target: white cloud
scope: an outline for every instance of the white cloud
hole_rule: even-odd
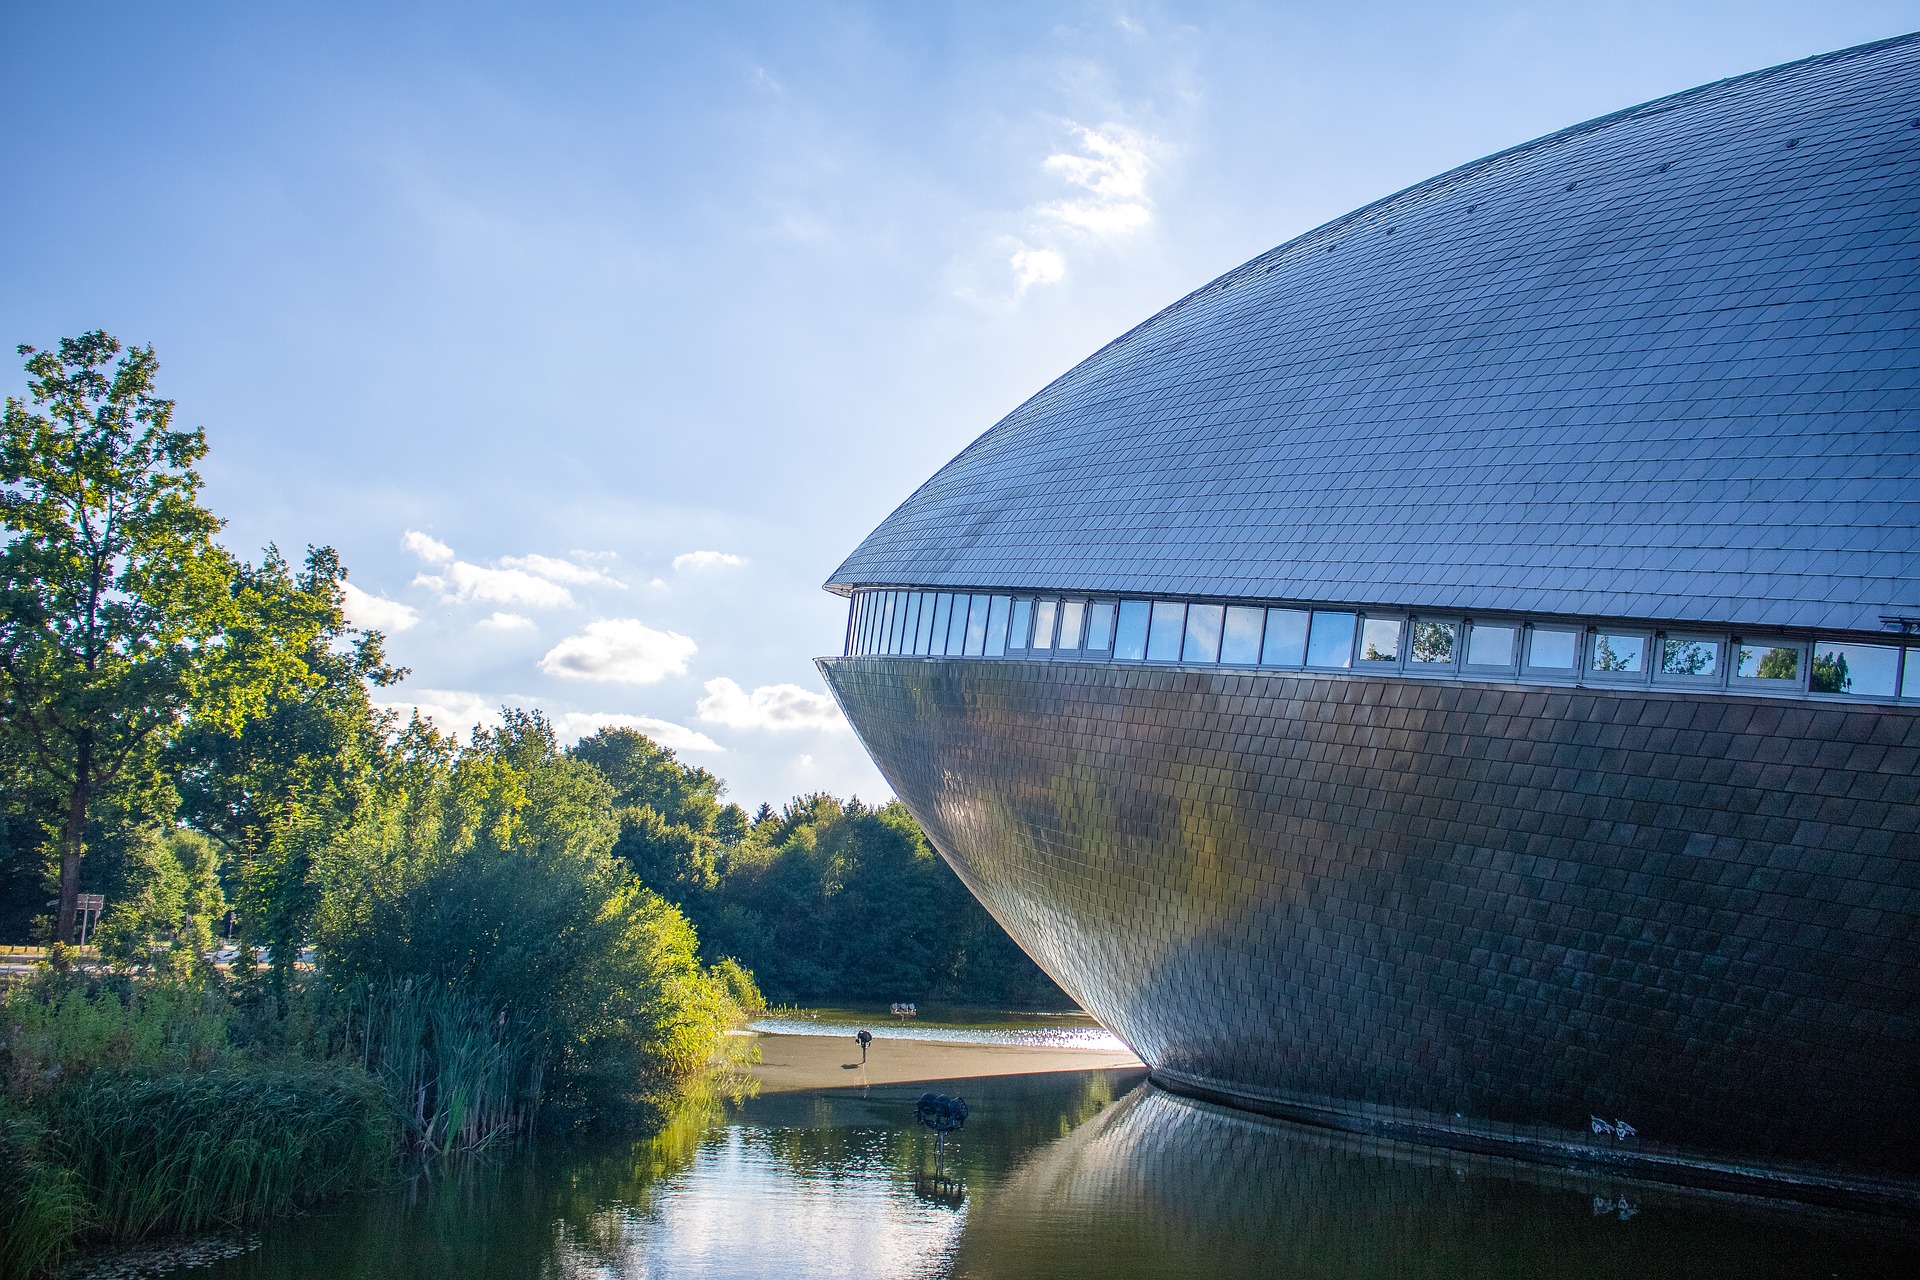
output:
[[[506,568],[521,570],[553,582],[574,585],[605,585],[623,589],[625,585],[609,577],[598,569],[568,561],[536,554],[531,554],[520,557],[504,557],[498,563]]]
[[[682,554],[675,557],[671,566],[677,571],[702,571],[714,568],[744,566],[747,562],[746,558],[733,554],[707,550],[702,550]]]
[[[572,742],[607,727],[631,728],[645,734],[661,746],[677,751],[722,752],[727,750],[705,734],[685,726],[652,717],[616,713],[568,712],[553,717],[557,735],[563,742]]]
[[[366,592],[348,581],[342,584],[343,610],[349,622],[358,627],[392,633],[404,631],[416,625],[419,620],[418,612],[406,604]]]
[[[463,737],[476,725],[496,729],[502,722],[499,708],[502,702],[516,702],[512,697],[502,700],[474,692],[427,689],[419,689],[413,698],[374,702],[376,707],[399,712],[403,721],[415,710],[444,733]]]
[[[474,625],[481,629],[499,631],[512,631],[532,629],[535,625],[532,619],[523,615],[501,611],[497,611]]]
[[[1135,233],[1151,223],[1152,215],[1147,193],[1147,179],[1151,164],[1149,143],[1125,128],[1109,124],[1098,128],[1072,127],[1080,142],[1080,154],[1061,152],[1048,156],[1042,166],[1088,194],[1039,207],[1041,215],[1098,238],[1119,238]]]
[[[494,696],[470,691],[421,689],[414,698],[375,703],[379,708],[397,711],[403,720],[416,710],[444,733],[465,739],[473,727],[496,729],[503,723],[500,706],[529,706],[528,698],[511,694]],[[726,749],[702,732],[666,720],[622,713],[572,711],[548,714],[558,740],[564,747],[607,726],[632,728],[648,735],[661,745],[679,751],[723,753]]]
[[[699,700],[696,709],[701,720],[737,728],[757,728],[777,730],[844,730],[849,726],[829,695],[812,692],[793,684],[764,685],[748,692],[732,679],[721,677],[705,682],[706,696]]]
[[[1014,272],[1016,295],[1022,295],[1035,284],[1054,284],[1064,278],[1066,264],[1061,254],[1053,249],[1022,249],[1014,253],[1008,261]]]
[[[412,584],[433,590],[445,601],[452,603],[478,602],[546,608],[567,606],[573,603],[572,595],[565,587],[518,569],[487,568],[462,561],[454,561],[435,574],[419,574]]]
[[[430,563],[438,563],[450,561],[454,558],[454,553],[448,545],[423,532],[415,530],[406,530],[403,536],[402,543],[403,548]]]
[[[636,619],[605,619],[589,623],[584,633],[561,640],[540,661],[539,668],[546,673],[566,678],[648,684],[670,675],[685,674],[687,661],[697,650],[696,642],[683,634],[654,630]]]

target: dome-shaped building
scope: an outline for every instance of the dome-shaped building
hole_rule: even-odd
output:
[[[883,772],[972,890],[1061,985],[1138,1050],[1164,1088],[1324,1123],[1542,1159],[1602,1159],[1666,1176],[1920,1204],[1920,1112],[1910,1082],[1920,1036],[1920,41],[1906,36],[1724,81],[1596,120],[1452,171],[1294,239],[1178,302],[1088,358],[982,436],[902,504],[831,578],[851,602],[846,654],[821,662],[831,688]]]

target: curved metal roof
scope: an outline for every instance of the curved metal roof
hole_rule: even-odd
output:
[[[893,584],[1126,591],[1876,630],[1883,612],[1920,613],[1920,35],[1910,35],[1724,81],[1586,123],[1447,173],[1318,228],[1234,270],[1107,345],[1007,416],[916,491],[835,572],[828,585]]]

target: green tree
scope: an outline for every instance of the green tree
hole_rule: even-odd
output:
[[[612,788],[595,768],[558,751],[550,725],[537,713],[508,711],[500,730],[477,731],[472,745],[462,751],[416,720],[403,735],[382,781],[378,808],[325,853],[316,938],[331,971],[346,982],[423,980],[445,989],[468,991],[535,1029],[549,1064],[547,1092],[562,1116],[614,1116],[702,1066],[735,1010],[726,984],[700,966],[695,933],[683,914],[644,886],[610,852],[620,828]]]
[[[797,798],[776,815],[763,815],[734,855],[699,927],[708,955],[733,955],[752,968],[761,987],[775,1000],[914,999],[944,998],[966,1001],[1060,1003],[1066,998],[1005,934],[936,854],[906,809],[896,800],[878,808],[819,794]]]
[[[147,963],[154,942],[170,943],[169,965],[184,973],[201,968],[203,955],[213,944],[213,926],[227,908],[217,877],[218,851],[204,835],[186,829],[160,830],[149,827],[140,830],[127,851],[128,867],[121,892],[111,901],[97,936],[104,957],[130,963]]]
[[[644,883],[676,901],[698,921],[702,915],[702,896],[717,887],[724,854],[744,837],[747,827],[745,813],[736,805],[720,805],[726,784],[706,769],[682,764],[673,752],[631,728],[606,728],[580,741],[569,754],[595,768],[613,788],[621,829],[613,853],[634,868]]]
[[[193,466],[206,452],[203,432],[173,427],[174,404],[153,394],[157,362],[150,347],[124,350],[116,339],[97,331],[62,341],[56,353],[22,346],[32,405],[9,396],[0,426],[0,519],[7,540],[0,552],[0,729],[62,796],[57,937],[71,938],[89,808],[133,766],[154,761],[161,746],[189,719],[238,728],[275,685],[307,676],[282,646],[228,643],[227,625],[236,617],[236,563],[213,539],[221,523],[199,503],[200,479]]]
[[[236,577],[236,617],[227,627],[228,644],[284,651],[297,656],[307,678],[282,682],[270,691],[258,713],[239,726],[215,721],[190,724],[178,737],[169,758],[184,820],[222,846],[237,900],[242,956],[261,943],[272,949],[275,986],[283,990],[318,903],[313,869],[321,848],[350,827],[365,804],[384,755],[390,717],[372,708],[368,687],[389,685],[406,674],[386,664],[382,634],[353,628],[344,617],[342,589],[347,573],[331,548],[310,549],[297,575],[271,547],[259,568],[244,566]]]

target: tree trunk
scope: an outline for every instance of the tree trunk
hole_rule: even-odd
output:
[[[67,821],[63,840],[58,909],[55,937],[59,942],[73,942],[79,890],[79,871],[83,852],[91,776],[91,741],[84,737],[80,741],[74,782],[70,791]]]

